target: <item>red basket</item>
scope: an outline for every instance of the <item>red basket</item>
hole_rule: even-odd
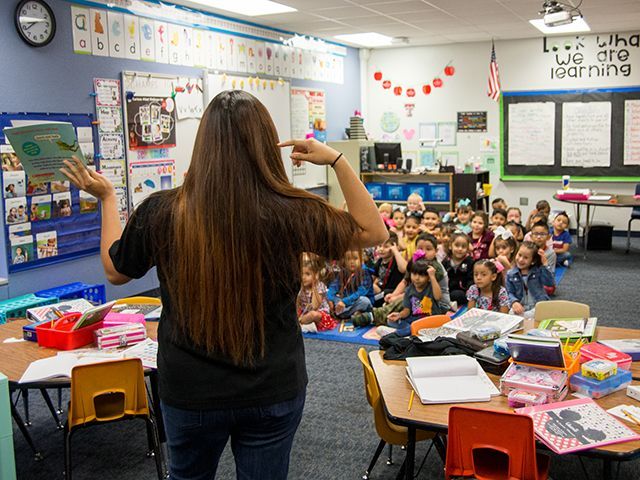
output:
[[[82,314],[74,312],[67,314],[60,318],[43,324],[36,327],[37,342],[40,346],[64,350],[71,350],[85,346],[94,342],[94,331],[102,327],[102,322],[98,322],[76,330],[71,330]]]

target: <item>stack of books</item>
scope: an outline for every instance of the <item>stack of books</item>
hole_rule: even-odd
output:
[[[364,128],[363,122],[363,118],[359,116],[351,116],[350,119],[350,123],[349,138],[353,140],[353,139],[360,140],[366,140],[367,138]]]

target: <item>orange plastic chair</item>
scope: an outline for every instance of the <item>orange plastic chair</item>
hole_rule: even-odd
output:
[[[65,477],[71,480],[71,437],[76,428],[126,419],[139,418],[145,419],[150,450],[148,456],[154,455],[159,480],[164,478],[164,467],[158,433],[148,405],[146,388],[141,360],[136,358],[118,360],[77,366],[72,369],[70,399],[67,420],[64,427]]]
[[[370,463],[362,478],[363,480],[367,480],[373,468],[386,444],[402,446],[408,444],[408,432],[406,427],[397,425],[389,421],[383,406],[379,388],[374,372],[369,362],[367,351],[363,347],[358,350],[358,357],[363,366],[365,391],[367,399],[373,410],[376,430],[381,439]],[[418,430],[416,433],[416,442],[435,438],[435,433]],[[389,458],[388,464],[392,463]]]
[[[532,417],[512,413],[453,406],[449,412],[449,428],[445,472],[445,478],[473,476],[479,480],[547,480],[549,471],[549,456],[536,453],[536,448]]]
[[[411,324],[411,335],[418,335],[419,330],[427,328],[435,328],[439,327],[448,322],[452,319],[447,315],[434,315],[428,317],[422,318],[415,321]]]

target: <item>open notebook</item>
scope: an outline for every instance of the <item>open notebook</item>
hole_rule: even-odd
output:
[[[407,359],[407,372],[409,381],[423,404],[475,402],[489,401],[492,396],[501,394],[475,359],[464,355],[450,356],[411,357]]]

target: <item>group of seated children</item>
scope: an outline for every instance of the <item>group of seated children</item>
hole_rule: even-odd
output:
[[[348,251],[341,260],[331,266],[308,254],[303,261],[302,286],[297,299],[298,317],[303,331],[312,332],[334,329],[339,321],[351,321],[354,326],[376,325],[378,334],[382,336],[393,332],[403,336],[409,335],[411,323],[419,318],[446,313],[463,306],[530,316],[537,302],[549,299],[555,289],[555,265],[569,266],[572,260],[569,250],[572,239],[568,230],[569,218],[565,212],[556,213],[549,226],[550,205],[546,200],[539,201],[523,226],[521,222],[521,210],[516,207],[508,208],[503,198],[492,201],[493,212],[490,219],[485,211],[473,211],[468,199],[459,200],[455,212],[449,212],[442,219],[436,210],[424,206],[420,197],[413,193],[408,199],[406,209],[396,208],[386,202],[380,205],[379,212],[389,230],[389,239],[374,249]]]

